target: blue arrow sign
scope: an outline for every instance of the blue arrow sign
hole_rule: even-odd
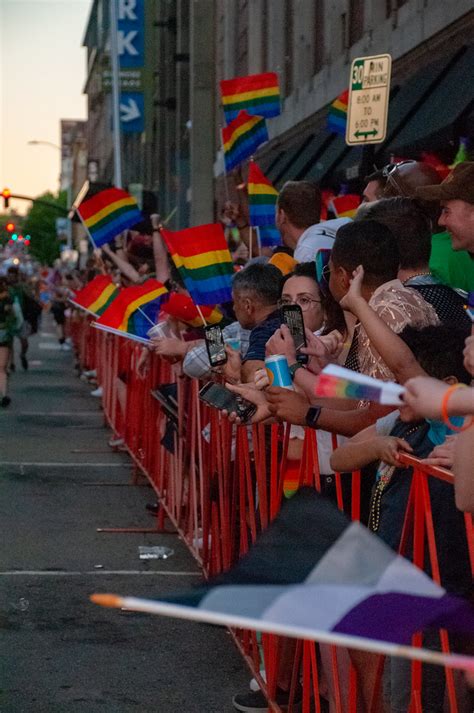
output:
[[[125,92],[120,94],[120,117],[121,131],[126,133],[139,132],[144,132],[144,97],[143,93],[135,92]]]

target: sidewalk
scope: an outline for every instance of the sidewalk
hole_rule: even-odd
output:
[[[126,454],[112,452],[106,444],[111,433],[105,428],[99,401],[89,396],[92,387],[80,381],[74,374],[72,353],[58,351],[52,324],[46,319],[42,332],[32,339],[29,355],[31,369],[25,374],[18,367],[10,382],[11,407],[0,412],[0,523],[2,534],[0,553],[0,713],[230,713],[232,694],[247,688],[249,675],[226,630],[174,620],[102,609],[88,602],[89,593],[107,591],[153,598],[199,583],[199,570],[177,535],[117,534],[96,533],[96,527],[153,527],[153,518],[144,506],[155,499],[150,487],[130,487],[131,462]],[[168,560],[140,561],[138,556],[138,545],[167,545],[175,551]]]

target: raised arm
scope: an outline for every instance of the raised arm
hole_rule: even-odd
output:
[[[133,282],[139,282],[140,278],[139,274],[131,264],[124,258],[120,256],[113,252],[107,244],[102,246],[102,250],[108,257],[119,269],[122,274]]]
[[[361,286],[364,275],[363,267],[359,266],[355,271],[349,291],[340,302],[342,308],[351,312],[359,319],[367,334],[372,347],[376,350],[399,383],[404,384],[408,379],[418,376],[427,376],[425,372],[415,358],[412,352],[399,336],[380,318],[363,297],[361,293]]]
[[[153,235],[152,239],[154,259],[156,279],[165,284],[171,275],[168,257],[168,252],[160,232],[161,221],[159,214],[152,214],[150,218],[153,230]]]

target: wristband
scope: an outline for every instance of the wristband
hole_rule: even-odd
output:
[[[318,406],[313,406],[308,409],[305,418],[305,422],[308,427],[315,429],[317,428],[317,423],[319,419],[321,412],[322,408]]]
[[[297,370],[300,368],[304,368],[302,363],[300,362],[296,362],[289,366],[289,368],[290,374],[292,378],[293,379]]]
[[[443,397],[441,407],[441,414],[443,422],[450,430],[457,432],[461,432],[466,430],[473,425],[473,421],[472,416],[467,423],[465,423],[460,427],[453,424],[448,413],[448,403],[451,396],[455,391],[462,388],[466,388],[466,385],[462,384],[456,384],[449,387],[446,391]]]

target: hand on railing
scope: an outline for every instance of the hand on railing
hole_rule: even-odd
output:
[[[454,463],[455,447],[457,435],[452,435],[447,437],[444,443],[435,447],[428,457],[421,461],[425,464],[442,467],[447,469],[451,469]]]
[[[151,353],[148,347],[144,347],[141,351],[140,356],[136,365],[136,371],[138,376],[143,379],[147,375],[149,370]]]
[[[286,421],[292,424],[306,426],[306,416],[310,403],[304,394],[291,390],[278,387],[269,387],[265,392],[268,403],[270,414],[281,421]]]

